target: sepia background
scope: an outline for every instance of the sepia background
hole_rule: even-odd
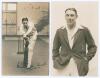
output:
[[[61,2],[52,2],[51,5],[51,13],[50,11],[51,15],[50,13],[51,17],[51,28],[50,35],[51,33],[50,38],[51,42],[50,47],[51,47],[50,54],[51,57],[49,58],[51,59],[50,66],[51,64],[50,68],[50,72],[52,76],[54,73],[52,73],[53,68],[52,64],[53,66],[52,59],[52,54],[53,40],[57,29],[65,25],[66,25],[65,19],[64,15],[65,9],[70,8],[76,8],[76,9],[78,12],[78,16],[77,23],[84,26],[88,27],[88,28],[90,31],[94,39],[97,46],[98,48],[98,2],[87,2],[89,1],[85,2],[86,1],[82,2],[78,1],[74,2],[70,2],[66,1],[67,2],[63,2],[59,1]],[[98,76],[98,50],[95,56],[89,63],[89,69],[88,76]],[[69,69],[72,70],[74,69]]]
[[[48,65],[49,55],[48,57],[49,51],[49,3],[47,2],[3,2],[2,5],[3,5],[2,8],[2,75],[39,75],[48,75]],[[22,19],[23,17],[27,17],[29,20],[29,21],[33,22],[38,32],[38,36],[36,42],[33,55],[32,63],[36,68],[35,67],[32,71],[31,69],[30,71],[23,68],[17,68],[17,64],[20,60],[21,65],[23,61],[23,43],[22,39],[19,34],[19,28],[22,24]]]
[[[51,18],[50,22],[50,32],[48,31],[48,27],[49,25],[45,26],[44,26],[43,30],[40,31],[38,37],[37,45],[34,47],[37,47],[35,53],[33,57],[33,64],[40,64],[46,62],[47,64],[46,63],[43,67],[42,65],[41,67],[31,71],[25,71],[24,69],[20,69],[16,68],[17,62],[17,58],[18,58],[17,54],[18,48],[18,41],[19,35],[18,37],[19,31],[19,27],[21,23],[21,17],[25,15],[25,16],[29,16],[29,20],[34,20],[34,23],[37,24],[37,23],[41,19],[39,19],[40,17],[35,17],[39,20],[38,21],[37,20],[36,21],[34,16],[35,15],[31,15],[32,9],[32,5],[29,3],[33,1],[33,0],[21,0],[22,2],[16,3],[16,1],[19,1],[19,0],[16,0],[15,1],[11,0],[1,0],[4,1],[8,1],[11,7],[10,10],[14,10],[14,12],[10,11],[7,13],[11,12],[11,14],[6,14],[8,15],[6,18],[6,15],[4,11],[5,9],[4,7],[7,7],[6,4],[2,3],[3,5],[3,8],[0,4],[2,15],[2,20],[0,21],[3,21],[1,27],[2,25],[2,39],[1,43],[2,43],[1,47],[2,51],[1,55],[2,57],[2,66],[0,70],[1,70],[2,75],[8,75],[10,76],[8,78],[12,77],[9,75],[12,75],[16,76],[15,78],[17,78],[17,76],[15,75],[27,75],[28,78],[29,76],[29,75],[48,75],[49,72],[49,76],[45,76],[33,77],[32,78],[50,78],[48,77],[54,78],[58,78],[55,76],[56,77],[51,77],[52,73],[52,44],[55,33],[58,28],[65,24],[64,12],[66,8],[73,7],[75,7],[78,11],[78,16],[77,23],[79,19],[79,23],[83,25],[88,27],[90,30],[92,34],[94,39],[97,46],[98,47],[99,47],[99,43],[98,36],[99,38],[98,31],[99,33],[98,21],[99,15],[98,8],[100,8],[100,6],[98,6],[98,0],[90,1],[88,2],[87,0],[86,2],[83,0],[77,0],[80,2],[74,1],[69,2],[66,0],[51,0],[53,1],[45,0],[35,0],[34,1],[38,2],[39,1],[46,1],[51,2],[50,7],[51,8],[50,13],[49,10],[47,10],[45,11],[49,12],[48,15],[46,17],[50,14],[50,18]],[[98,55],[99,53],[98,50],[95,56],[90,63],[90,70],[88,74],[88,76],[98,76],[99,78],[98,74],[99,70],[98,65]],[[50,42],[50,50],[49,48],[50,54],[50,65],[49,67],[50,69],[48,73],[48,43]],[[15,19],[13,21],[14,24],[10,24],[10,25],[4,23],[4,19],[7,18],[6,19],[10,19],[9,22],[11,19]],[[20,13],[18,9],[18,5],[19,4],[24,4],[24,6],[19,5],[25,9],[22,11],[19,6],[20,11]],[[41,16],[45,16],[43,15],[48,13],[45,12],[44,13],[39,11],[38,10],[40,9],[37,9]],[[25,8],[27,8],[27,12],[25,12],[26,9],[24,8],[25,6],[29,6],[31,11],[29,11],[27,7]],[[49,35],[46,33],[50,33],[50,40],[48,38]],[[12,2],[9,2],[11,1],[15,2],[14,5],[12,5]],[[23,55],[22,55],[18,57],[22,58],[21,59],[22,61]],[[41,39],[40,40],[40,35],[43,38]],[[17,13],[19,13],[19,18],[18,16]],[[25,2],[23,3],[23,1],[25,1],[27,2],[25,3]],[[23,76],[18,76],[19,78]],[[44,44],[45,45],[40,45],[40,44]],[[45,50],[44,52],[42,51],[41,50]],[[26,3],[29,1],[31,1],[28,3]],[[45,5],[49,5],[48,3]],[[62,77],[65,78],[66,76]],[[38,16],[37,12],[36,14]],[[10,17],[10,18],[7,17],[11,16]],[[38,54],[39,58],[37,56]],[[57,2],[52,2],[55,1]],[[14,18],[11,17],[13,16]],[[41,47],[41,49],[40,49],[39,48]],[[36,7],[38,8],[40,7]],[[21,16],[20,14],[21,12]],[[32,18],[30,17],[32,16]],[[64,1],[66,2],[63,2]],[[17,20],[18,19],[20,20]],[[41,30],[41,27],[40,28]],[[43,53],[40,53],[41,52]]]

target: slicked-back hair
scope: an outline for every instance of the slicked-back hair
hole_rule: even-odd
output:
[[[28,21],[28,20],[27,16],[26,18],[22,18],[22,23],[24,21]]]
[[[77,11],[75,8],[68,8],[65,10],[65,14],[68,10],[74,11],[76,15],[77,16],[78,16]]]

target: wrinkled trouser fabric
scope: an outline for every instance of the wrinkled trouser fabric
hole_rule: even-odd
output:
[[[33,53],[33,51],[35,44],[36,40],[31,40],[33,41],[29,41],[28,52],[28,60],[27,58],[28,62],[27,67],[28,69],[31,65]]]
[[[28,61],[27,68],[29,68],[31,66],[33,53],[34,53],[33,50],[36,42],[37,36],[37,31],[34,35],[34,36],[31,37],[29,41],[28,50]]]

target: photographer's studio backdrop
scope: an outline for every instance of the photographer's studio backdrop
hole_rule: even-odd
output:
[[[49,40],[48,42],[49,36],[49,3],[47,2],[3,2],[2,5],[2,21],[3,19],[2,26],[2,45],[3,49],[2,64],[2,74],[5,75],[48,75],[48,61],[49,55],[48,57],[49,49],[48,51],[49,44]],[[22,63],[23,59],[23,53],[16,53],[19,52],[23,52],[23,43],[22,38],[20,38],[19,31],[20,27],[22,24],[22,18],[26,17],[25,18],[27,17],[30,23],[31,21],[36,28],[38,32],[38,34],[35,47],[34,50],[32,63],[34,64],[32,65],[38,66],[37,68],[31,71],[25,73],[25,70],[20,68],[21,69],[17,68],[17,64],[19,59],[20,59]],[[18,40],[20,39],[20,41]]]

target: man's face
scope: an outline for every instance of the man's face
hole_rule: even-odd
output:
[[[67,10],[65,14],[65,18],[67,23],[67,25],[71,26],[75,24],[77,17],[76,13],[72,10]]]
[[[28,21],[26,20],[22,22],[24,26],[27,26],[28,25]]]

